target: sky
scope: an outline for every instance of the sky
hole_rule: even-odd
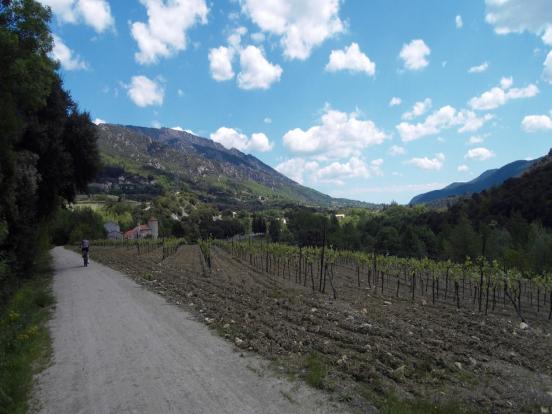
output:
[[[484,171],[520,159],[533,159],[548,153],[552,145],[552,3],[548,0],[127,0],[39,0],[52,8],[53,57],[59,61],[62,80],[81,110],[88,111],[95,122],[181,129],[251,154],[296,181],[330,195],[371,202],[407,202],[414,196],[455,182],[471,180]]]

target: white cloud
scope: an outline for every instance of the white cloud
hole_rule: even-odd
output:
[[[96,118],[93,122],[95,125],[99,125],[107,123],[106,122],[106,121],[100,118]]]
[[[483,137],[479,136],[471,136],[468,141],[468,145],[474,145],[479,144],[484,142],[484,141]]]
[[[411,120],[424,114],[431,108],[432,104],[432,102],[430,98],[426,98],[425,100],[421,101],[415,103],[411,111],[407,112],[402,115],[402,119],[405,120]]]
[[[375,63],[370,60],[369,57],[362,53],[357,43],[354,42],[343,50],[332,50],[330,55],[328,64],[326,66],[326,71],[335,72],[345,70],[352,72],[363,72],[370,76],[374,76],[376,67]]]
[[[406,152],[405,148],[397,145],[392,145],[389,150],[389,154],[392,156],[404,155]]]
[[[434,112],[430,115],[422,122],[414,124],[406,122],[402,122],[396,126],[403,142],[412,141],[426,136],[439,134],[442,131],[454,127],[459,127],[457,132],[473,132],[481,128],[488,120],[492,119],[491,115],[487,114],[479,118],[474,112],[463,109],[458,112],[453,106],[447,105]]]
[[[263,122],[267,124],[271,124],[272,123],[272,119],[269,117],[265,117],[263,121]]]
[[[268,137],[263,133],[253,133],[250,140],[247,148],[249,151],[264,152],[270,151],[273,147],[273,143],[270,142]]]
[[[76,24],[81,21],[90,26],[99,34],[109,28],[114,27],[114,22],[109,3],[105,0],[38,0],[43,4],[50,7],[60,22]]]
[[[530,133],[539,131],[544,130],[552,130],[552,118],[546,115],[531,115],[523,117],[525,118],[522,121],[522,126],[525,131]]]
[[[547,82],[552,84],[552,51],[550,51],[547,56],[543,65],[544,67],[543,73],[543,77]]]
[[[461,16],[459,15],[458,14],[455,18],[455,23],[457,28],[462,28],[463,26],[463,21]]]
[[[402,103],[402,99],[398,97],[392,97],[389,103],[390,108],[391,107],[393,106],[397,106],[400,105]]]
[[[250,90],[251,89],[269,89],[273,83],[279,81],[282,73],[282,69],[279,65],[271,64],[264,56],[261,50],[255,46],[249,45],[240,52],[240,63],[241,69],[237,76],[238,86],[242,89]]]
[[[349,114],[331,109],[328,105],[321,119],[321,124],[313,126],[306,131],[299,128],[288,131],[283,137],[284,145],[293,152],[300,153],[318,154],[328,158],[343,158],[360,155],[361,150],[367,147],[383,143],[389,137],[371,121],[358,119],[359,115],[355,112]]]
[[[471,67],[468,69],[468,73],[481,73],[486,71],[489,67],[488,61],[487,63],[486,61],[481,64],[480,65]]]
[[[510,100],[522,99],[536,96],[539,92],[538,86],[531,84],[524,88],[511,88],[514,79],[510,78],[502,78],[499,87],[495,87],[483,93],[478,97],[471,98],[469,102],[470,107],[476,110],[491,110],[504,105]]]
[[[431,159],[427,157],[419,158],[413,158],[405,163],[410,164],[415,166],[421,169],[428,170],[440,170],[444,164],[445,158],[444,153],[435,154],[435,157]]]
[[[307,172],[311,172],[315,171],[319,168],[319,164],[315,161],[307,161],[302,158],[293,158],[280,163],[274,168],[279,172],[285,175],[291,179],[303,185],[304,179],[304,174]]]
[[[542,37],[543,42],[552,46],[552,8],[549,0],[486,0],[486,20],[489,24],[493,25],[496,33],[502,35],[510,33],[520,33],[527,31]]]
[[[270,142],[267,136],[263,133],[253,133],[249,139],[246,135],[232,128],[221,127],[209,136],[214,141],[222,145],[228,149],[234,148],[240,151],[245,152],[255,151],[256,152],[265,152],[270,151],[273,147],[273,143]]]
[[[128,92],[127,90],[128,95],[137,106],[144,107],[154,105],[162,105],[164,98],[164,88],[159,83],[144,76],[133,76],[131,80],[131,84],[127,86]]]
[[[374,160],[368,165],[358,157],[352,157],[345,163],[334,162],[320,169],[313,174],[313,179],[316,181],[333,184],[342,185],[344,184],[344,180],[348,178],[369,178],[372,171],[378,175],[382,175],[380,168],[384,160],[380,159]]]
[[[427,59],[431,52],[430,48],[426,45],[424,41],[420,39],[415,39],[408,44],[404,44],[399,55],[399,57],[403,60],[405,68],[409,70],[420,70],[426,67],[429,63]]]
[[[205,24],[207,20],[208,9],[204,0],[172,0],[168,2],[157,0],[139,0],[146,8],[148,19],[147,23],[141,22],[135,22],[131,24],[131,32],[138,45],[139,50],[135,55],[136,61],[141,64],[150,64],[155,63],[161,58],[168,57],[186,48],[187,44],[187,31],[197,23]]]
[[[465,158],[467,159],[483,161],[491,158],[495,156],[493,152],[486,148],[482,147],[481,147],[471,149],[466,153]]]
[[[177,95],[180,97],[184,96],[184,91],[182,89],[178,89],[177,91]]]
[[[54,44],[52,49],[51,56],[54,60],[59,61],[62,67],[66,70],[76,70],[87,69],[88,67],[87,63],[81,59],[78,55],[74,55],[74,52],[63,42],[61,38],[56,35],[53,35]]]
[[[210,67],[211,74],[213,78],[217,81],[224,81],[232,79],[234,76],[234,72],[232,66],[232,60],[235,52],[231,49],[223,46],[220,47],[211,49],[208,56]]]
[[[341,0],[318,0],[314,1],[280,0],[273,1],[259,0],[242,0],[242,10],[264,32],[275,35],[280,37],[280,42],[286,58],[304,60],[310,56],[312,49],[320,45],[327,39],[336,34],[344,31],[344,25],[338,16]]]
[[[177,131],[183,132],[185,130],[181,127],[179,126],[176,126],[169,128]]]
[[[110,27],[114,26],[114,20],[111,14],[110,4],[104,0],[78,0],[77,5],[79,11],[86,23],[94,28],[99,34]]]
[[[469,171],[469,167],[465,164],[462,164],[457,167],[457,171],[462,172],[467,172]]]
[[[160,129],[162,126],[161,122],[160,122],[156,120],[155,120],[151,122],[151,125],[153,128]]]

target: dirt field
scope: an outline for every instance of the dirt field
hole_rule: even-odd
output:
[[[376,412],[375,407],[395,413],[390,407],[415,407],[422,412],[552,413],[552,325],[544,321],[530,321],[526,328],[508,311],[485,316],[473,311],[442,305],[434,306],[421,299],[414,301],[381,295],[376,290],[343,288],[350,285],[338,279],[339,300],[333,300],[330,294],[322,295],[285,279],[260,272],[218,248],[212,250],[213,271],[209,277],[204,275],[198,246],[181,246],[175,255],[163,260],[160,251],[138,256],[134,249],[94,247],[93,258],[129,275],[150,289],[191,310],[202,320],[240,348],[256,352],[274,361],[274,368],[290,376],[301,378],[313,386],[324,389],[359,412]],[[342,278],[355,278],[344,273]]]

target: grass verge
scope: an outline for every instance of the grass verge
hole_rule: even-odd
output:
[[[33,382],[33,376],[45,367],[51,353],[51,342],[46,323],[49,318],[54,300],[51,288],[52,272],[50,255],[46,255],[41,260],[37,271],[32,278],[24,282],[4,308],[0,310],[0,413],[20,414],[28,412]]]

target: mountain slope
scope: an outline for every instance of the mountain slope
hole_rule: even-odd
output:
[[[507,179],[503,184],[477,194],[473,194],[472,197],[462,201],[470,217],[477,222],[490,222],[494,220],[500,223],[511,217],[516,212],[528,222],[538,221],[547,227],[552,227],[552,149],[548,155],[537,160],[520,176]]]
[[[143,199],[157,194],[165,189],[179,189],[183,188],[198,194],[202,200],[229,206],[243,204],[255,205],[260,203],[277,204],[295,203],[320,207],[369,206],[369,204],[345,199],[336,199],[312,189],[302,186],[276,171],[253,156],[245,154],[235,149],[227,149],[214,141],[196,136],[186,132],[163,128],[159,129],[107,124],[102,124],[97,127],[99,137],[98,142],[105,167],[94,185],[98,191],[138,196]]]
[[[484,172],[476,178],[468,182],[459,182],[453,183],[442,189],[428,192],[414,197],[410,202],[411,205],[419,204],[430,203],[445,199],[451,197],[460,196],[464,196],[479,192],[501,184],[511,177],[519,176],[534,164],[536,160],[527,161],[523,160],[519,160],[508,164],[500,168],[488,170]]]

